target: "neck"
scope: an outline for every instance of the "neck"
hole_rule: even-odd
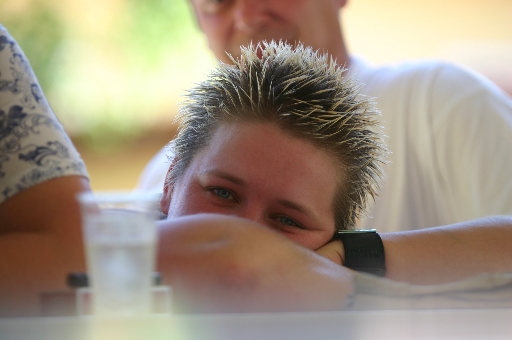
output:
[[[345,65],[345,67],[349,68],[350,66],[350,59],[349,54],[347,50],[344,38],[341,27],[341,21],[340,23],[339,40],[340,42],[337,51],[336,57],[340,65]]]
[[[330,38],[329,45],[333,49],[328,51],[331,55],[336,61],[338,65],[343,65],[348,68],[350,63],[350,58],[346,47],[345,40],[343,34],[342,24],[341,19],[338,18],[337,22],[340,29],[333,33]],[[341,11],[337,14],[341,16]]]

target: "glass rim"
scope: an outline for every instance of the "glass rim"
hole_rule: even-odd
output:
[[[88,192],[83,192],[76,195],[76,199],[77,199],[79,203],[111,203],[120,202],[118,203],[134,202],[138,201],[143,202],[147,202],[154,201],[158,200],[161,194],[145,192],[129,191],[99,191],[95,192],[92,191]]]

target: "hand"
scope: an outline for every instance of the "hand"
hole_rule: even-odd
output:
[[[343,242],[340,240],[336,240],[328,243],[321,247],[316,250],[316,253],[330,260],[335,263],[344,266],[344,260],[345,254]]]
[[[343,308],[347,295],[351,293],[353,276],[351,271],[334,263],[299,245],[277,232],[248,220],[221,215],[202,214],[183,217],[160,222],[160,231],[158,261],[158,270],[162,273],[165,283],[171,285],[173,290],[174,308],[179,312],[237,312],[339,310]]]

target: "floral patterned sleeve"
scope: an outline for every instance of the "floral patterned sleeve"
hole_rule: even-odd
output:
[[[74,146],[50,107],[25,56],[16,42],[2,25],[0,25],[0,203],[27,188],[47,180],[63,176],[74,175],[79,175],[87,177],[87,172],[84,164]]]

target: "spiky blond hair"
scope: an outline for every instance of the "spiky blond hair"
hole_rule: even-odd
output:
[[[234,65],[219,63],[207,79],[190,90],[177,118],[180,122],[178,137],[171,143],[176,160],[167,180],[173,183],[181,176],[190,164],[195,154],[208,143],[219,124],[226,122],[244,121],[273,123],[289,134],[307,141],[331,154],[337,162],[341,179],[334,205],[336,229],[340,230],[353,228],[358,217],[365,211],[369,198],[374,198],[379,188],[379,181],[383,174],[381,166],[386,151],[375,115],[379,114],[370,100],[359,95],[359,88],[354,82],[343,78],[345,70],[325,54],[321,55],[310,48],[302,45],[292,46],[282,42],[262,42],[257,45],[242,47],[240,59],[231,58]]]

